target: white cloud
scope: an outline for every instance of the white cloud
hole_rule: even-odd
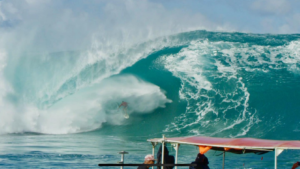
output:
[[[6,19],[6,18],[2,11],[1,10],[1,2],[0,5],[0,22],[3,21],[7,20]]]
[[[33,4],[31,5],[43,3],[47,3],[51,0],[24,0],[29,4]]]
[[[285,18],[285,24],[280,27],[280,30],[285,33],[299,33],[300,25],[300,20],[299,22],[300,14],[300,13],[294,13],[294,14],[290,16]]]
[[[259,12],[263,14],[287,14],[290,10],[291,7],[289,1],[287,0],[257,0],[253,2],[251,6],[251,9]]]

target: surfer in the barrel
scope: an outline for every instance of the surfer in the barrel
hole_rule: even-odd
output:
[[[126,109],[127,110],[128,103],[124,101],[121,101],[123,102],[119,105],[118,109],[119,108],[123,106],[124,116],[125,118],[129,118],[129,114],[128,116]]]

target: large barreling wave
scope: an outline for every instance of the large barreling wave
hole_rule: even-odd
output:
[[[193,31],[160,38],[128,47],[124,50],[104,53],[100,50],[52,52],[48,53],[24,53],[24,57],[8,57],[11,53],[0,53],[0,133],[10,133],[31,132],[55,134],[62,134],[89,131],[101,128],[102,124],[117,125],[123,125],[128,122],[122,115],[122,110],[117,107],[123,101],[129,102],[128,111],[131,119],[137,116],[151,119],[146,124],[157,125],[157,132],[179,133],[183,135],[202,135],[235,137],[249,135],[261,137],[271,136],[277,139],[276,132],[285,131],[282,137],[299,131],[299,122],[292,116],[300,110],[300,105],[297,101],[300,93],[300,46],[299,35],[274,35]],[[133,124],[138,121],[131,121],[131,125],[138,128],[141,124]],[[159,120],[149,117],[149,113],[154,116],[164,120]],[[172,79],[176,79],[179,83],[178,88]]]
[[[115,125],[120,125],[124,121],[123,112],[118,109],[118,105],[124,100],[130,104],[131,109],[128,109],[128,113],[148,113],[159,107],[164,107],[166,103],[170,103],[172,100],[167,99],[162,89],[131,74],[123,75],[116,75],[123,69],[130,66],[154,50],[159,48],[161,45],[158,41],[152,42],[151,41],[125,51],[114,53],[101,53],[101,50],[90,50],[82,52],[31,53],[27,53],[19,57],[7,57],[8,53],[1,53],[1,96],[0,101],[1,113],[0,111],[1,126],[0,133],[16,133],[29,132],[59,134],[73,133],[94,130],[101,127],[103,123],[107,123]]]

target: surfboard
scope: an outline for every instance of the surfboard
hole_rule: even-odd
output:
[[[128,119],[129,117],[129,116],[126,112],[124,115],[124,118]]]

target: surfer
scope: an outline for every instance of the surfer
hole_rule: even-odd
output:
[[[123,106],[123,110],[127,110],[126,109],[128,105],[128,103],[123,101],[122,102],[119,106],[119,109],[122,105]]]
[[[118,109],[119,108],[123,106],[124,116],[125,118],[129,118],[129,115],[127,113],[127,109],[128,103],[124,101],[121,101],[123,102],[119,105]]]

